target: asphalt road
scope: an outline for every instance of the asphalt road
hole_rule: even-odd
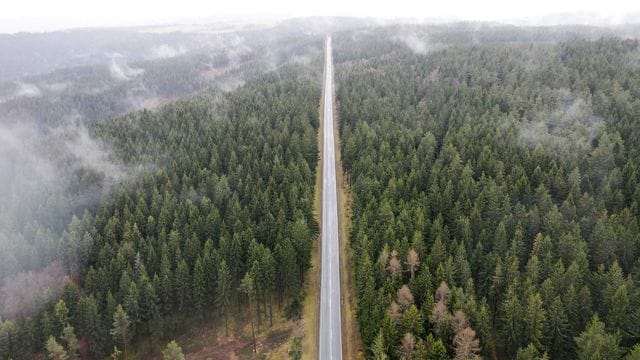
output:
[[[331,37],[327,37],[326,46],[324,92],[323,156],[322,228],[321,233],[322,246],[321,261],[321,285],[319,341],[319,360],[329,359],[334,360],[342,358],[341,310],[339,241],[338,234],[337,196],[336,181],[336,166],[334,148],[333,91],[333,79]]]

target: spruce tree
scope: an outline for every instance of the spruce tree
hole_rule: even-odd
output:
[[[125,360],[128,360],[128,345],[130,333],[130,321],[128,316],[121,305],[117,305],[115,312],[113,316],[113,320],[112,327],[110,332],[114,339],[122,344],[124,349],[125,356]]]
[[[222,260],[219,267],[218,272],[217,291],[216,296],[217,294],[216,302],[219,310],[224,319],[225,323],[225,332],[226,336],[229,336],[228,327],[228,318],[230,310],[231,304],[232,278],[228,267],[225,260]]]

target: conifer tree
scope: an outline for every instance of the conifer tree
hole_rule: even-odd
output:
[[[173,341],[169,342],[166,347],[162,354],[163,356],[163,360],[184,360],[185,358],[184,353],[183,355],[182,349],[179,345],[174,339]]]
[[[226,336],[229,336],[228,329],[228,319],[231,303],[231,296],[232,286],[231,281],[232,281],[230,272],[225,260],[221,261],[218,271],[217,294],[216,302],[221,313],[224,318],[225,324],[225,332]]]
[[[113,320],[112,327],[110,332],[114,339],[122,344],[124,349],[125,356],[125,360],[129,359],[128,358],[128,345],[130,333],[130,321],[128,316],[121,305],[118,305],[113,316]]]

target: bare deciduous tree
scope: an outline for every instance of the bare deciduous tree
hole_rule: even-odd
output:
[[[447,318],[449,316],[447,306],[441,300],[435,304],[429,317],[429,319],[434,325],[436,332],[439,332],[442,324]]]
[[[402,269],[402,267],[401,263],[398,259],[397,257],[397,253],[394,249],[391,254],[391,259],[389,260],[389,264],[387,268],[387,269],[390,273],[393,279],[395,280],[397,276],[401,273]]]
[[[457,334],[458,333],[469,326],[469,319],[467,315],[462,311],[458,309],[453,315],[451,319],[451,323],[453,331]]]
[[[390,305],[388,310],[390,315],[395,322],[397,323],[400,319],[402,315],[402,312],[400,307],[397,302],[393,301],[392,301]]]
[[[406,259],[406,263],[408,267],[411,274],[411,278],[415,277],[414,276],[415,270],[419,267],[420,263],[419,257],[417,253],[414,249],[411,249],[407,254]]]
[[[405,310],[414,303],[414,297],[409,287],[405,284],[397,291],[397,303],[399,304],[403,311]]]
[[[476,338],[476,334],[474,330],[469,327],[464,328],[464,329],[457,333],[454,339],[455,355],[455,360],[481,359],[478,353],[481,349],[479,340]]]
[[[446,302],[451,291],[447,284],[443,281],[437,288],[435,298],[437,302]]]
[[[410,360],[413,358],[413,354],[416,342],[415,337],[410,333],[406,333],[403,338],[400,346],[398,350],[398,353],[401,359],[405,359]]]

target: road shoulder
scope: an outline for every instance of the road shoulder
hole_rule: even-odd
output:
[[[304,336],[302,342],[302,359],[317,359],[319,351],[318,345],[319,339],[320,282],[321,266],[320,258],[321,244],[321,233],[319,233],[315,242],[312,252],[311,263],[311,267],[308,271],[306,277],[305,290],[306,294],[303,308]],[[318,160],[316,168],[316,179],[314,199],[314,213],[321,229],[322,223],[322,191],[323,169],[323,140],[324,110],[324,89],[323,91],[318,111],[319,125],[317,136],[318,152]]]
[[[341,161],[340,135],[339,126],[340,120],[338,108],[339,104],[335,95],[335,80],[333,88],[334,92],[334,133],[336,165],[336,174],[338,203],[340,254],[341,252],[340,260],[342,308],[343,358],[348,359],[365,359],[364,353],[356,317],[356,308],[357,304],[353,284],[353,270],[351,266],[350,267],[352,254],[349,244],[349,234],[351,226],[351,193],[348,179],[343,172]]]

